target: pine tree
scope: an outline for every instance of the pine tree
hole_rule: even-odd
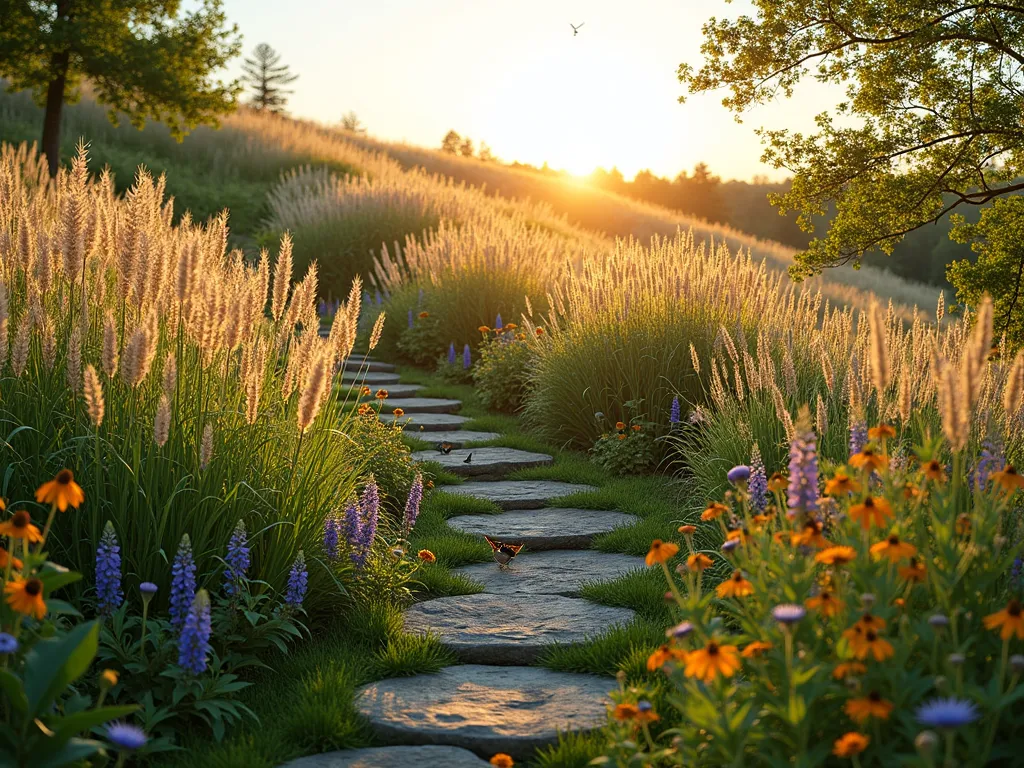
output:
[[[280,64],[280,55],[269,44],[261,43],[255,48],[252,58],[245,59],[243,67],[244,73],[243,79],[254,92],[249,104],[258,110],[266,110],[275,114],[282,113],[287,102],[287,95],[294,92],[283,87],[295,81],[299,75],[291,73],[288,65]]]

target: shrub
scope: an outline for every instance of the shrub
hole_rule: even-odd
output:
[[[503,329],[485,333],[478,352],[479,358],[473,369],[473,380],[482,403],[488,409],[509,412],[517,411],[522,405],[526,391],[532,357],[532,353],[525,336],[514,323],[509,323]]]
[[[595,462],[609,473],[617,475],[631,475],[651,470],[656,462],[655,445],[651,430],[652,424],[639,416],[633,416],[628,423],[621,421],[616,422],[612,431],[603,433],[597,440],[591,450]],[[643,403],[631,402],[624,404],[623,408],[626,412],[640,409]],[[605,420],[602,413],[600,420]]]

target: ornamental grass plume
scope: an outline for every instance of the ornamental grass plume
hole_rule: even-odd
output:
[[[170,352],[165,360],[163,368],[161,384],[163,393],[168,399],[173,399],[175,393],[177,378],[177,362],[175,352]]]
[[[1024,350],[1020,350],[1016,355],[1010,368],[1004,385],[1002,402],[1005,415],[1008,421],[1017,415],[1024,400]]]
[[[246,579],[251,560],[246,528],[243,521],[239,520],[228,543],[227,551],[225,556],[224,591],[228,596],[234,596],[240,593],[242,582]]]
[[[169,602],[169,613],[172,626],[180,630],[184,625],[190,609],[196,596],[196,569],[189,535],[187,533],[182,536],[172,567],[171,588]]]
[[[87,413],[90,421],[97,428],[102,425],[105,409],[105,401],[102,386],[95,368],[92,364],[87,364],[84,370],[83,377],[83,389]]]
[[[330,369],[332,362],[328,353],[324,352],[317,357],[311,368],[301,395],[297,411],[298,424],[300,432],[304,433],[314,422],[327,393],[331,378]]]
[[[181,623],[178,645],[178,666],[190,674],[196,676],[201,675],[207,669],[212,629],[210,600],[208,592],[204,589],[198,592],[189,604]]]
[[[375,349],[379,343],[383,330],[385,319],[385,312],[382,311],[377,317],[373,325],[369,340],[368,349],[371,350]]]
[[[291,283],[293,266],[292,261],[292,239],[290,233],[286,231],[282,236],[279,251],[274,270],[272,295],[271,300],[271,314],[275,322],[280,321],[287,303]]]
[[[163,447],[167,442],[169,438],[170,423],[171,419],[170,404],[167,395],[162,393],[160,399],[154,419],[154,441],[157,446]]]
[[[112,523],[107,521],[96,550],[96,577],[97,611],[100,616],[109,617],[120,607],[124,600],[122,586],[120,546]]]
[[[308,587],[308,572],[303,552],[300,550],[290,570],[284,600],[285,605],[292,609],[300,609],[304,600]]]
[[[889,385],[891,375],[887,338],[886,322],[879,303],[875,301],[871,306],[869,312],[870,321],[869,352],[868,356],[871,379],[881,402]]]
[[[104,322],[102,346],[102,367],[108,379],[112,379],[117,374],[119,363],[119,351],[117,332],[114,318],[112,313],[108,311],[105,316]]]
[[[200,444],[199,459],[200,469],[203,470],[207,469],[213,457],[213,423],[207,422],[204,428]]]

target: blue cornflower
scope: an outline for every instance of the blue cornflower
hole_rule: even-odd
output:
[[[496,316],[495,325],[495,329],[496,331],[500,330],[504,327],[501,314],[500,315],[500,311]]]
[[[851,456],[860,453],[868,442],[868,430],[866,422],[862,420],[851,421],[849,429],[850,430],[849,441],[849,452]]]
[[[189,536],[186,532],[182,537],[178,550],[172,565],[172,575],[169,611],[172,625],[180,630],[184,624],[195,597],[196,591],[196,568],[191,547]]]
[[[289,576],[284,600],[285,604],[293,608],[300,608],[308,588],[308,573],[303,552],[300,550],[292,566]]]
[[[328,558],[332,560],[337,560],[339,556],[339,543],[340,533],[339,529],[340,525],[336,516],[333,513],[325,519],[323,543],[324,551]]]
[[[669,421],[670,425],[675,425],[680,423],[681,419],[681,405],[678,396],[674,396],[670,408]]]
[[[142,582],[139,587],[139,589],[143,596],[143,600],[147,601],[151,599],[154,594],[158,591],[158,586],[151,582]]]
[[[457,356],[456,353],[454,342],[450,342],[448,353],[447,361],[449,365],[455,365]]]
[[[19,647],[19,641],[12,635],[5,632],[0,632],[0,654],[6,655],[15,653]]]
[[[817,500],[819,496],[818,465],[815,434],[806,421],[802,423],[797,425],[797,433],[791,444],[789,465],[788,504],[791,511],[815,512],[818,508]]]
[[[773,618],[780,623],[788,625],[793,624],[803,619],[806,614],[805,608],[799,605],[793,604],[781,604],[772,609]]]
[[[721,551],[726,554],[730,554],[738,547],[740,543],[738,539],[732,539],[724,542],[721,547]]]
[[[640,700],[637,704],[637,710],[643,713],[650,712],[653,708],[652,704],[646,700]]]
[[[407,315],[407,323],[409,328],[412,328],[414,325],[414,313],[412,308],[409,308]]]
[[[410,488],[404,513],[404,528],[407,534],[412,530],[415,525],[420,509],[423,495],[423,477],[418,472]]]
[[[470,345],[466,343],[463,350],[463,366],[464,370],[468,370],[471,366],[472,362]]]
[[[147,737],[144,731],[137,726],[122,722],[113,722],[107,726],[106,731],[108,740],[119,749],[127,751],[134,751],[142,748],[147,742]]]
[[[679,624],[666,630],[666,636],[678,639],[682,639],[686,637],[694,631],[694,625],[688,621],[684,621]]]
[[[754,443],[751,455],[751,473],[747,488],[751,505],[757,513],[763,513],[767,506],[768,498],[767,475],[761,455],[758,444]]]
[[[750,477],[751,471],[749,467],[744,465],[738,465],[729,470],[727,474],[728,481],[734,485],[747,482]]]
[[[979,715],[978,709],[973,702],[952,697],[936,698],[924,703],[916,709],[915,715],[918,722],[925,726],[934,728],[947,729],[957,728],[971,723],[978,719]]]
[[[96,552],[96,577],[97,609],[100,616],[110,616],[122,605],[124,598],[121,581],[121,563],[120,548],[116,534],[111,521],[106,521]]]
[[[186,671],[194,675],[202,674],[207,669],[207,655],[210,649],[209,641],[211,634],[211,611],[209,595],[206,590],[200,590],[195,596],[185,617],[179,637],[179,650],[178,665]]]
[[[250,550],[247,544],[247,533],[243,521],[239,520],[229,541],[225,559],[226,567],[224,576],[225,580],[225,593],[230,596],[238,593],[241,583],[245,579],[247,571],[250,565]]]

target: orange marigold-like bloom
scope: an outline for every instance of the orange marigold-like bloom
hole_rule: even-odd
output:
[[[991,479],[1009,495],[1020,489],[1024,489],[1024,476],[1017,472],[1013,465],[1008,464],[1004,469],[991,474]]]
[[[646,664],[648,671],[654,671],[660,669],[668,662],[678,660],[685,660],[686,655],[684,651],[678,650],[666,645],[662,645],[649,656]]]
[[[636,432],[640,432],[641,430],[641,425],[632,425],[631,427],[632,431]]]
[[[626,426],[624,422],[620,421],[616,422],[615,427],[618,430],[624,430]]]
[[[73,473],[68,469],[62,469],[54,479],[43,484],[35,491],[36,502],[43,504],[55,505],[59,511],[63,512],[67,510],[69,506],[77,509],[84,501],[85,497],[81,488],[74,480]]]
[[[1005,609],[984,617],[983,621],[985,628],[994,631],[999,631],[1001,639],[1008,640],[1016,634],[1017,639],[1024,639],[1024,611],[1020,602],[1016,599],[1011,599]]]
[[[617,439],[621,441],[626,439],[626,435],[621,433],[617,435]]]
[[[693,535],[697,530],[696,526],[687,524],[679,527],[677,531],[685,535]]]
[[[896,438],[896,432],[893,426],[886,424],[881,424],[868,430],[868,437],[872,440],[880,440],[884,438]]]
[[[514,764],[513,758],[507,754],[503,753],[497,753],[491,757],[489,761],[493,768],[513,768]]]
[[[867,697],[847,700],[844,710],[849,717],[857,722],[862,723],[872,717],[884,720],[888,718],[893,708],[893,704],[883,699],[877,691],[871,691]]]
[[[780,472],[774,472],[768,481],[768,489],[772,492],[778,492],[785,491],[788,486],[788,477]]]
[[[387,390],[382,388],[377,390],[375,394],[375,398],[379,400],[383,400],[388,398],[389,394]]]
[[[771,642],[753,641],[743,648],[740,655],[745,658],[754,658],[759,657],[765,652],[769,650],[774,646]]]
[[[535,333],[538,337],[539,336],[543,335],[545,333],[544,328],[540,327],[535,328]]]
[[[715,591],[720,598],[726,598],[733,597],[738,598],[748,596],[754,593],[753,586],[751,582],[745,579],[740,570],[735,570],[730,578],[721,582]]]
[[[488,326],[484,325],[482,325],[478,327],[478,331],[482,333],[487,333],[491,330]]]
[[[437,559],[435,554],[431,551],[427,549],[420,549],[417,554],[418,558],[424,562],[429,563],[434,563]]]
[[[27,511],[18,509],[10,519],[0,523],[0,535],[4,535],[14,539],[19,539],[32,543],[42,541],[42,535],[39,528],[32,524],[30,515]]]
[[[804,605],[809,609],[819,611],[824,617],[830,617],[839,613],[845,605],[844,601],[838,598],[830,590],[822,590],[819,594],[806,600]]]
[[[915,557],[911,557],[909,564],[898,569],[899,575],[906,580],[913,583],[921,583],[925,581],[927,574],[927,569],[924,563]]]
[[[870,737],[856,732],[848,732],[834,742],[833,754],[838,757],[843,758],[848,758],[856,756],[865,750],[870,742]]]
[[[921,490],[913,483],[908,481],[904,484],[903,493],[904,498],[908,500],[912,500],[921,496]]]
[[[613,713],[616,720],[623,721],[635,720],[639,712],[639,711],[635,705],[627,703],[621,703],[616,706]]]
[[[687,655],[684,673],[686,677],[695,677],[706,682],[712,682],[719,674],[726,678],[731,677],[742,667],[736,645],[720,645],[714,641],[710,641],[705,647],[691,652]]]
[[[868,496],[862,503],[852,506],[849,510],[850,517],[859,522],[864,529],[868,529],[873,525],[879,527],[883,526],[888,519],[893,515],[892,507],[885,498]]]
[[[393,411],[393,415],[396,419],[401,418],[406,414],[402,408],[395,408]]]
[[[504,324],[504,329],[507,330],[513,330],[517,328],[517,324],[511,322]]]
[[[374,413],[373,409],[368,403],[364,403],[359,406],[358,411],[359,416],[365,416]]]
[[[7,604],[17,613],[33,616],[40,621],[46,615],[46,606],[43,596],[43,583],[38,579],[16,579],[5,584],[4,590],[7,595]]]
[[[370,395],[371,391],[370,387],[365,385],[361,388],[360,392],[362,396],[366,396]]]
[[[888,457],[883,454],[879,454],[869,447],[865,447],[862,451],[850,457],[849,464],[858,469],[867,469],[870,471],[879,471],[888,465]]]
[[[10,555],[6,549],[0,546],[0,569],[6,569],[9,561]],[[12,564],[14,569],[19,571],[23,569],[23,562],[17,558],[13,558],[13,562]]]
[[[891,534],[888,538],[871,546],[870,553],[877,557],[887,557],[891,563],[895,563],[903,559],[911,557],[917,553],[917,547],[907,542],[901,541],[897,534]]]
[[[944,467],[938,460],[934,458],[921,463],[921,470],[925,477],[936,482],[945,482],[946,478]]]
[[[671,542],[664,542],[659,539],[655,539],[652,543],[645,560],[647,566],[665,562],[678,553],[679,549],[678,545]]]
[[[841,680],[854,675],[864,674],[868,669],[863,663],[854,661],[839,663],[833,671],[832,675],[836,680]]]
[[[821,564],[841,566],[853,561],[856,557],[856,550],[852,547],[843,545],[829,547],[816,554],[815,561]]]
[[[826,482],[825,493],[830,496],[843,495],[854,493],[860,490],[860,484],[844,472],[837,472],[831,479]]]
[[[702,513],[700,518],[704,521],[709,521],[714,520],[729,511],[728,508],[724,505],[718,502],[714,502],[709,504],[707,508]]]
[[[687,562],[687,568],[692,571],[700,572],[713,566],[713,561],[707,556],[701,553],[697,553],[688,557]]]

